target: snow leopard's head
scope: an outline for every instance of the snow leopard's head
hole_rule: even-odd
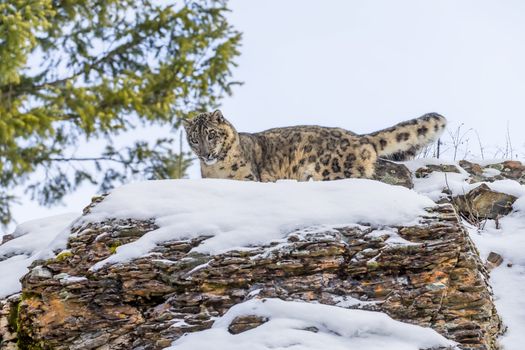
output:
[[[237,138],[237,133],[231,124],[225,119],[220,110],[212,112],[200,114],[193,119],[183,120],[183,124],[186,131],[187,140],[191,148],[199,158],[203,162],[207,165],[212,165],[219,161],[223,160]]]

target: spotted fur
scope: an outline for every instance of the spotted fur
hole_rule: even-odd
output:
[[[268,182],[280,179],[294,179],[299,181],[318,180],[334,180],[353,177],[360,178],[370,178],[374,174],[376,159],[380,157],[398,161],[413,158],[420,149],[438,139],[446,125],[446,119],[441,115],[434,113],[427,114],[419,118],[400,123],[390,128],[365,135],[358,135],[345,129],[315,126],[297,126],[272,129],[258,133],[238,133],[230,122],[225,119],[219,110],[211,113],[204,113],[191,120],[184,121],[188,141],[190,146],[200,159],[202,178],[222,178]]]

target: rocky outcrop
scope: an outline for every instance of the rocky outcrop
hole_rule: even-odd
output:
[[[74,227],[67,251],[50,260],[37,262],[23,281],[23,292],[17,307],[17,328],[21,349],[161,349],[185,333],[210,328],[215,317],[225,313],[231,306],[253,297],[272,297],[288,300],[302,300],[346,307],[381,311],[398,320],[433,328],[445,336],[460,343],[464,349],[496,349],[495,340],[502,327],[493,303],[485,268],[450,204],[430,208],[417,226],[379,227],[364,225],[291,233],[284,244],[262,246],[250,251],[235,251],[213,256],[191,252],[205,237],[188,241],[172,241],[161,244],[149,255],[126,263],[108,266],[96,271],[90,271],[91,266],[114,252],[115,247],[134,240],[155,228],[155,223],[150,221],[111,221]],[[248,316],[230,324],[231,332],[241,332],[264,323],[263,319],[252,319]]]
[[[470,183],[483,182],[490,182],[508,179],[516,181],[524,186],[525,182],[525,165],[518,161],[509,160],[498,163],[490,163],[482,165],[464,160],[458,162],[460,168],[469,174],[468,180]],[[460,169],[455,164],[428,164],[415,171],[414,175],[418,178],[426,177],[433,172],[446,172],[459,173]]]
[[[449,195],[441,200],[441,202],[448,202],[454,205],[458,213],[470,223],[475,224],[488,219],[498,219],[512,211],[512,205],[518,198],[510,194],[500,192],[493,190],[484,183],[483,183],[466,193],[458,195],[453,195],[447,187],[443,188],[443,193]],[[484,166],[464,160],[459,162],[459,167],[451,164],[441,164],[437,165],[431,164],[426,165],[416,170],[414,174],[416,178],[426,178],[432,173],[436,172],[447,173],[461,173],[460,169],[468,174],[466,181],[471,184],[475,184],[481,182],[489,183],[500,180],[513,180],[521,184],[525,184],[525,167],[519,161],[507,161],[499,163],[489,164]]]
[[[403,186],[409,188],[413,188],[412,174],[406,166],[402,164],[382,159],[379,159],[376,164],[375,171],[373,179],[389,184]]]
[[[498,163],[490,163],[492,164],[481,165],[464,160],[462,160],[458,164],[471,175],[470,180],[471,183],[485,181],[492,182],[492,181],[508,179],[516,181],[523,185],[525,184],[525,165],[518,161],[509,160]]]
[[[464,195],[463,194],[452,199],[459,212],[470,221],[477,221],[485,219],[495,219],[508,214],[512,211],[512,204],[516,201],[517,197],[504,193],[491,190],[487,185],[482,184]]]
[[[162,349],[186,333],[207,329],[232,306],[251,298],[276,298],[311,302],[383,312],[397,320],[432,328],[448,338],[458,342],[463,349],[489,350],[498,348],[496,338],[504,329],[493,303],[488,271],[502,263],[503,258],[494,251],[483,264],[457,213],[465,217],[476,207],[477,218],[497,218],[510,210],[515,197],[494,191],[484,184],[461,196],[449,195],[442,204],[429,208],[418,224],[392,227],[377,226],[372,223],[333,228],[313,228],[288,234],[285,243],[261,245],[252,250],[210,255],[191,251],[209,237],[203,236],[190,240],[168,241],[158,245],[150,254],[128,262],[92,270],[93,265],[115,253],[117,247],[136,240],[157,227],[154,220],[110,220],[73,226],[67,249],[52,259],[34,262],[29,273],[24,277],[22,293],[0,301],[0,349]],[[505,162],[483,166],[463,161],[456,165],[427,165],[415,170],[414,177],[422,179],[434,172],[468,173],[469,183],[512,179],[525,184],[525,167],[518,162]],[[377,180],[413,188],[411,174],[404,165],[386,161],[378,165]],[[268,321],[263,317],[248,314],[234,319],[227,329],[233,334],[244,333]],[[100,195],[85,210],[85,215],[106,197]]]

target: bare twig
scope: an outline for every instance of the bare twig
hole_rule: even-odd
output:
[[[479,134],[477,131],[478,130],[473,130],[476,135],[478,142],[480,150],[481,156],[481,157],[484,161],[485,158],[484,157],[484,148],[481,142]]]
[[[510,134],[509,122],[507,120],[506,135],[506,158],[508,159],[510,154],[510,158],[512,161],[513,157],[513,153],[514,153],[512,144]]]

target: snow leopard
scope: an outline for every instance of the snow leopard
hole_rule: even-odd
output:
[[[219,110],[200,114],[194,118],[182,120],[189,145],[200,161],[202,178],[214,178],[274,182],[281,179],[288,179],[300,181],[319,180],[335,180],[349,178],[371,178],[374,174],[376,161],[380,157],[388,160],[401,161],[411,159],[423,148],[439,139],[447,124],[446,118],[436,113],[428,113],[418,118],[402,122],[389,128],[367,134],[359,134],[337,127],[309,126],[294,126],[275,128],[255,133],[238,132]]]

